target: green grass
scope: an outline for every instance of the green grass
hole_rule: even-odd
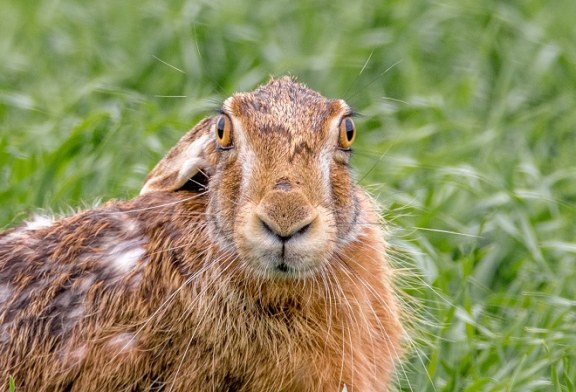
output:
[[[70,0],[0,1],[0,228],[17,223],[38,209],[63,212],[112,198],[129,198],[136,194],[146,173],[179,136],[233,91],[251,89],[272,75],[291,73],[327,96],[345,98],[364,116],[356,122],[360,130],[354,161],[359,179],[378,197],[391,224],[391,241],[398,266],[407,270],[400,282],[414,315],[413,349],[398,376],[399,389],[407,391],[576,391],[576,56],[575,1],[453,1],[284,1],[248,5],[247,1],[105,0],[85,2]]]

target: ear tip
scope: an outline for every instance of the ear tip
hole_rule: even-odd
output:
[[[210,121],[209,119],[205,119],[183,136],[177,144],[171,148],[169,152],[161,159],[147,177],[140,191],[140,195],[152,192],[161,191],[175,191],[181,188],[188,180],[201,171],[211,171],[210,164],[206,158],[208,143],[210,139],[208,134]]]
[[[139,193],[140,196],[151,192],[154,190],[147,184],[145,184],[142,188]]]
[[[165,187],[159,187],[155,182],[149,183],[151,182],[146,182],[143,186],[139,193],[140,196],[146,194],[150,193],[164,190],[165,191],[169,191],[172,190]]]
[[[146,180],[141,190],[140,194],[148,193],[158,191],[172,191],[177,189],[188,179],[182,177],[181,173],[174,171],[168,172],[162,165],[158,165],[151,173]]]

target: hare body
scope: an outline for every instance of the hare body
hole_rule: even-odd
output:
[[[341,100],[329,100],[289,78],[275,79],[252,93],[236,94],[225,102],[220,116],[205,119],[183,137],[150,174],[140,196],[130,201],[112,203],[55,221],[42,220],[0,233],[0,381],[12,375],[20,391],[64,390],[69,391],[203,391],[341,391],[388,391],[394,365],[400,356],[401,326],[377,213],[371,200],[352,181],[348,166],[349,152],[338,136],[350,136],[349,108]]]

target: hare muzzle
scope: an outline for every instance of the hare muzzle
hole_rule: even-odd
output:
[[[251,263],[251,267],[258,272],[273,276],[298,277],[308,274],[321,267],[332,253],[332,249],[335,237],[335,232],[328,223],[331,219],[330,212],[322,207],[314,207],[300,190],[272,190],[265,195],[260,202],[256,205],[250,203],[243,208],[244,222],[239,231],[239,237],[237,243],[239,251],[246,254],[246,260]]]
[[[315,220],[318,214],[308,202],[302,193],[297,191],[283,192],[285,191],[272,191],[260,202],[255,212],[258,218],[261,220],[263,229],[275,237],[284,244],[295,237],[306,235],[306,233]]]

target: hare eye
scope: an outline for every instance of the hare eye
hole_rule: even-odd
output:
[[[230,119],[226,116],[222,114],[217,120],[214,126],[215,131],[215,135],[219,145],[223,148],[232,148],[232,127]]]
[[[351,146],[354,141],[356,134],[356,130],[355,125],[352,119],[347,117],[342,120],[340,125],[339,142],[339,147],[346,150],[350,149]]]

